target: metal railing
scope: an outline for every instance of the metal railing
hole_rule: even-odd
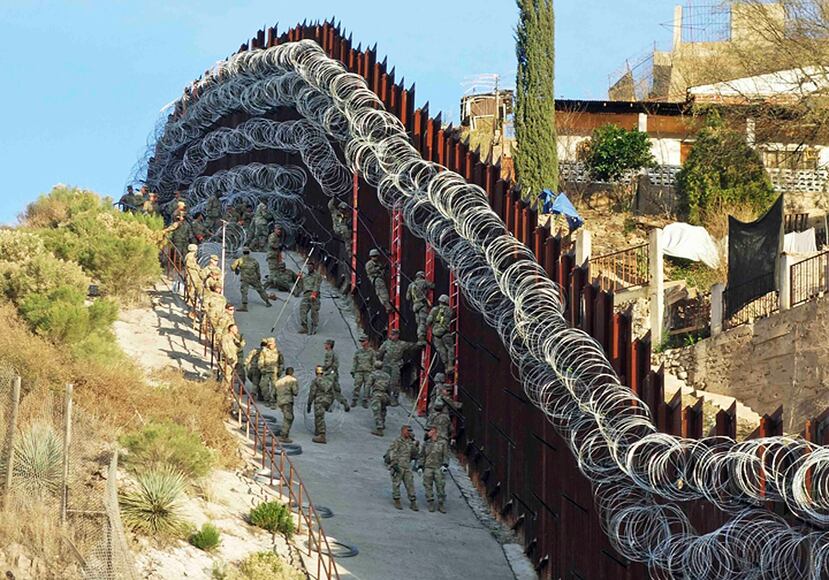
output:
[[[711,310],[711,294],[708,292],[699,294],[696,297],[680,300],[674,303],[669,307],[668,330],[669,335],[678,335],[696,333],[704,330],[710,328]]]
[[[829,250],[793,264],[790,269],[790,286],[791,306],[793,307],[823,295],[829,291]]]
[[[723,328],[727,330],[767,317],[779,311],[779,294],[776,289],[747,300],[729,316],[725,314],[723,318]],[[752,294],[752,289],[768,283],[768,277],[774,278],[773,272],[758,277],[738,286],[725,288],[723,295],[724,313],[730,313],[729,302],[743,301],[745,296]]]
[[[309,557],[316,553],[316,579],[340,579],[333,553],[307,489],[277,436],[266,421],[265,416],[236,372],[232,371],[227,382],[232,397],[239,429],[244,428],[245,436],[253,442],[254,452],[263,468],[268,470],[271,487],[278,481],[280,489],[285,487],[283,494],[287,494],[289,508],[298,515],[297,533],[307,535],[307,553]],[[211,368],[215,365],[221,373],[223,369],[221,353],[214,341],[215,333],[209,320],[204,315],[199,334],[211,356],[210,360]],[[176,248],[168,244],[161,252],[168,277],[176,276],[182,287],[186,287],[186,276],[181,267],[183,262]]]
[[[649,259],[648,242],[626,249],[590,258],[590,276],[592,281],[597,281],[602,290],[614,292],[636,286],[649,284]]]

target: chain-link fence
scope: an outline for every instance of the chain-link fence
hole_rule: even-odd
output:
[[[0,520],[0,546],[18,544],[26,548],[26,561],[32,569],[19,571],[34,576],[78,577],[88,579],[129,579],[137,577],[120,519],[117,492],[117,453],[103,445],[95,418],[72,405],[72,386],[46,392],[29,392],[11,370],[0,368],[0,498],[4,512]]]

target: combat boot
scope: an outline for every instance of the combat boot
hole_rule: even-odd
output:
[[[237,310],[237,311],[242,312],[247,312],[248,310],[247,305],[246,303],[242,303],[240,307]]]
[[[395,498],[393,501],[393,504],[396,509],[401,510],[403,509],[399,498]]]
[[[356,407],[358,402],[358,399],[356,398],[352,398],[351,403],[351,407]]]
[[[410,503],[410,508],[411,510],[416,512],[420,510],[419,509],[416,500],[411,500]]]
[[[292,439],[285,435],[281,435],[280,437],[279,435],[279,441],[283,443],[292,443]]]
[[[269,301],[265,303],[266,307],[268,308],[272,307],[272,303]]]
[[[304,327],[302,327],[298,332],[298,334],[308,334],[308,329]]]
[[[312,438],[312,442],[317,443],[324,444],[328,443],[327,442],[325,434],[320,434],[322,435],[317,435]]]
[[[433,500],[428,500],[427,505],[428,503],[428,511],[430,512],[434,512],[435,510],[435,505]]]
[[[362,406],[364,409],[368,409],[369,405],[368,406],[368,401],[364,399],[362,402]]]
[[[440,501],[438,504],[438,510],[439,512],[444,514],[446,513],[446,509],[444,505],[444,502]]]
[[[370,434],[377,436],[382,437],[384,434],[382,429],[376,428],[370,432],[372,433]]]

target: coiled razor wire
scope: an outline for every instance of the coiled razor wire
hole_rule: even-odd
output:
[[[619,381],[598,343],[584,332],[566,325],[562,292],[548,277],[529,249],[514,238],[488,204],[485,192],[442,166],[423,160],[409,141],[401,123],[368,88],[364,80],[330,58],[311,40],[236,54],[196,84],[198,99],[186,96],[180,103],[185,113],[167,123],[154,146],[155,162],[147,170],[147,182],[163,189],[171,187],[179,150],[202,139],[213,122],[238,109],[258,116],[280,106],[295,107],[306,120],[343,146],[348,165],[378,190],[379,199],[386,208],[401,210],[411,233],[426,240],[453,271],[468,303],[497,331],[516,366],[527,396],[545,413],[574,453],[581,471],[591,481],[602,526],[616,549],[627,558],[647,564],[654,578],[819,578],[829,574],[829,543],[825,533],[792,526],[781,517],[756,507],[767,500],[784,501],[794,515],[818,527],[829,523],[829,450],[796,437],[773,437],[741,442],[722,437],[694,440],[658,433],[648,406]],[[657,498],[678,502],[705,499],[732,515],[730,521],[711,533],[698,535],[679,506],[657,502]]]

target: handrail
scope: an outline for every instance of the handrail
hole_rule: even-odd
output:
[[[828,292],[829,292],[829,251],[825,251],[794,264],[790,267],[790,285],[791,307],[804,303]]]
[[[252,439],[254,446],[254,453],[259,456],[263,468],[268,468],[266,458],[270,460],[270,484],[273,485],[275,478],[280,481],[280,488],[286,485],[290,507],[295,508],[299,519],[297,532],[303,533],[303,519],[305,523],[304,529],[308,538],[307,547],[309,557],[314,550],[317,555],[317,579],[322,578],[320,573],[325,572],[325,578],[340,580],[333,553],[307,489],[281,443],[263,418],[264,416],[242,380],[234,370],[231,374],[229,384],[230,392],[237,407],[237,419],[241,430],[244,412],[246,426],[245,431],[246,438]],[[181,267],[183,263],[179,252],[174,245],[167,243],[160,254],[165,258],[165,270],[168,276],[174,273],[186,289],[186,274]],[[205,338],[205,347],[209,347],[211,355],[210,366],[216,365],[217,369],[222,373],[221,352],[212,341],[215,333],[209,320],[204,317],[199,334]],[[261,446],[261,456],[256,450]],[[253,423],[253,434],[251,434],[251,423]],[[277,453],[280,459],[277,464]],[[303,497],[307,504],[303,505]]]
[[[617,291],[636,286],[648,284],[649,280],[649,268],[648,243],[643,243],[635,246],[589,258],[591,280],[598,280],[601,290]]]
[[[774,277],[774,272],[763,274],[736,286],[726,287],[723,293],[723,302],[725,309],[723,324],[723,329],[731,329],[771,315],[779,310],[779,294],[777,288],[761,295],[755,295],[743,304],[728,317],[727,313],[731,310],[728,305],[735,295],[739,298],[742,291],[756,287],[760,281],[767,280]]]

